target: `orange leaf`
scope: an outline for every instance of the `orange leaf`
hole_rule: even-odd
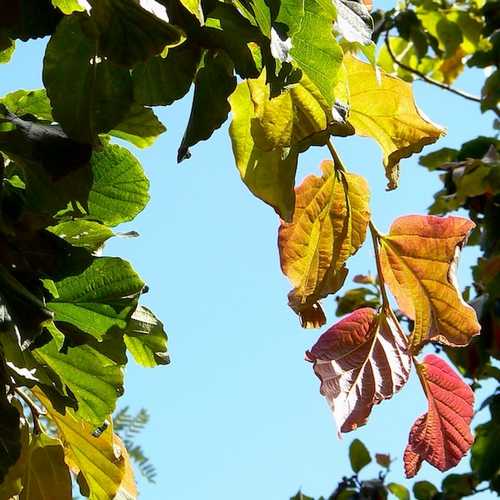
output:
[[[470,448],[473,442],[470,426],[473,414],[474,395],[471,389],[447,363],[436,355],[426,355],[422,364],[417,364],[417,371],[428,400],[428,412],[417,419],[410,432],[409,441],[404,454],[405,473],[408,478],[415,476],[424,460],[443,472],[455,466],[467,452]]]
[[[412,353],[418,352],[425,343],[432,340],[451,346],[464,346],[470,342],[471,337],[479,333],[480,328],[475,312],[462,298],[455,275],[460,250],[474,225],[470,220],[460,217],[412,216],[401,217],[395,220],[390,229],[389,235],[382,237],[380,251],[383,275],[404,314],[415,320],[415,324],[410,341]]]
[[[411,365],[411,358],[407,350],[407,340],[397,323],[383,313],[379,314],[372,308],[363,308],[355,311],[333,326],[322,335],[310,351],[306,351],[306,360],[314,362],[314,371],[321,381],[320,391],[328,401],[341,432],[348,432],[365,424],[374,405],[390,398],[401,389],[408,379]]]
[[[290,280],[295,287],[289,295],[289,304],[301,318],[302,325],[306,327],[319,326],[325,323],[325,316],[318,301],[328,295],[337,291],[342,285],[347,274],[345,263],[349,257],[355,253],[364,241],[366,230],[370,215],[369,206],[369,189],[367,183],[363,177],[353,174],[336,171],[331,161],[323,161],[321,165],[322,176],[308,176],[296,190],[296,205],[292,223],[281,222],[278,241],[282,271]]]

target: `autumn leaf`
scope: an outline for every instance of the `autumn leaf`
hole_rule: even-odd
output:
[[[373,308],[363,308],[355,311],[334,325],[322,335],[310,351],[306,351],[306,360],[314,362],[314,370],[321,382],[320,390],[327,400],[332,410],[340,432],[349,432],[365,424],[374,405],[390,398],[401,389],[408,379],[411,365],[411,358],[407,350],[407,341],[399,325],[390,317],[384,313],[378,314]]]
[[[383,152],[383,160],[388,181],[388,189],[393,189],[397,187],[399,174],[399,161],[421,151],[424,146],[436,142],[444,133],[444,129],[428,120],[417,107],[414,101],[411,85],[396,77],[391,76],[380,70],[379,80],[376,71],[372,65],[361,61],[349,54],[345,54],[344,59],[349,87],[349,94],[350,112],[349,121],[358,135],[371,137],[378,142]]]
[[[296,190],[296,206],[292,223],[282,221],[279,230],[278,243],[282,270],[295,287],[289,295],[289,304],[301,318],[302,325],[306,327],[321,326],[325,321],[325,317],[317,301],[338,290],[342,285],[347,273],[345,266],[347,259],[356,252],[364,240],[370,215],[369,204],[369,188],[364,178],[354,174],[336,171],[332,161],[323,161],[321,165],[322,176],[309,175]]]
[[[90,491],[90,500],[99,500],[103,498],[112,498],[132,500],[138,497],[126,449],[120,439],[113,433],[112,424],[107,425],[98,437],[95,432],[95,427],[85,422],[78,420],[70,409],[65,409],[67,414],[63,415],[56,410],[42,392],[38,388],[34,388],[33,392],[46,409],[48,418],[55,424],[64,447],[65,460],[71,471],[75,474],[82,473]]]
[[[388,235],[381,238],[380,255],[384,278],[395,297],[402,312],[416,322],[409,342],[412,353],[418,352],[423,345],[431,340],[452,346],[464,346],[470,342],[471,337],[479,333],[480,328],[474,309],[463,301],[455,275],[460,251],[474,225],[470,220],[459,217],[446,217],[410,215],[398,218],[393,222]]]
[[[436,355],[430,354],[425,357],[422,363],[415,365],[428,400],[428,412],[417,419],[410,432],[409,441],[404,454],[405,473],[407,478],[415,476],[424,460],[443,472],[455,466],[467,452],[473,443],[473,438],[469,428],[473,415],[474,394],[470,388],[448,364]]]

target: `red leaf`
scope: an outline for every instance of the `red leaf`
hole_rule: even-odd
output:
[[[467,452],[473,443],[473,439],[470,429],[470,424],[473,414],[474,395],[471,389],[447,363],[436,355],[430,354],[425,357],[423,363],[417,365],[417,371],[428,400],[428,412],[417,419],[410,432],[409,441],[404,454],[405,473],[408,478],[413,477],[418,471],[423,459],[441,471],[445,471],[455,466]]]
[[[311,350],[306,352],[306,359],[314,363],[314,371],[321,381],[320,391],[328,401],[341,432],[348,432],[366,423],[373,405],[392,397],[407,381],[411,365],[411,358],[408,353],[406,338],[398,325],[383,313],[379,315],[373,308],[363,308],[355,311],[334,325],[321,336]]]

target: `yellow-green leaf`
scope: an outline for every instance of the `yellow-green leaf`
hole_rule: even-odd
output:
[[[253,194],[274,208],[277,213],[285,220],[291,220],[295,202],[294,185],[298,154],[293,151],[286,152],[282,147],[272,151],[265,151],[256,146],[251,133],[252,121],[255,115],[254,106],[247,81],[238,85],[236,90],[229,99],[233,116],[233,120],[229,129],[235,161],[241,177],[244,183]]]
[[[75,418],[73,411],[67,408],[65,416],[59,413],[39,389],[35,388],[33,392],[44,406],[50,419],[55,425],[64,447],[65,460],[73,473],[83,475],[90,491],[90,500],[97,500],[118,498],[132,500],[136,498],[135,484],[133,480],[126,450],[121,441],[113,433],[111,422],[97,438],[94,434],[94,428],[90,425]]]
[[[358,135],[371,137],[378,142],[383,152],[383,160],[388,181],[388,189],[393,189],[397,187],[399,174],[399,160],[421,151],[424,146],[436,142],[444,133],[444,129],[428,120],[417,107],[414,101],[411,85],[397,78],[380,71],[379,79],[373,66],[357,59],[350,54],[346,54],[344,60],[349,85],[350,101],[350,115],[349,120]]]
[[[44,500],[52,498],[56,492],[58,500],[72,500],[72,486],[70,472],[64,460],[64,450],[61,442],[42,433],[38,435],[34,435],[30,446],[28,462],[23,480],[23,488],[19,498],[22,500]]]
[[[279,241],[280,261],[282,270],[295,287],[289,295],[290,306],[299,314],[303,326],[307,327],[324,325],[325,318],[318,301],[325,296],[338,290],[342,285],[347,273],[345,266],[347,259],[357,251],[364,241],[367,225],[370,217],[369,202],[369,189],[364,177],[335,170],[332,161],[323,161],[321,165],[322,177],[309,175],[296,190],[296,207],[292,223],[282,222],[279,231]]]
[[[53,6],[59,8],[64,14],[68,15],[74,12],[82,12],[88,9],[89,11],[90,6],[86,0],[51,0]]]
[[[182,5],[192,14],[197,18],[201,25],[204,23],[204,15],[202,9],[200,0],[181,0]]]
[[[473,336],[479,333],[480,328],[474,309],[463,301],[455,274],[460,250],[474,225],[470,220],[459,217],[445,217],[412,215],[398,218],[392,224],[389,234],[381,239],[380,253],[384,279],[393,293],[402,312],[416,322],[410,340],[411,351],[416,354],[425,343],[433,340],[452,346],[463,346],[468,344]]]
[[[296,147],[301,151],[312,145],[321,145],[325,144],[330,135],[351,135],[355,131],[343,121],[338,112],[334,120],[332,109],[311,80],[304,75],[300,81],[278,96],[271,98],[269,88],[265,83],[264,73],[259,79],[247,81],[255,111],[255,117],[252,121],[251,133],[257,146],[265,151],[286,147]]]

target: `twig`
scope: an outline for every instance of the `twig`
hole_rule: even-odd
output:
[[[372,239],[375,254],[375,258],[377,270],[379,285],[381,293],[383,307],[387,310],[392,311],[385,287],[385,283],[384,278],[382,272],[382,268],[380,260],[379,245],[379,233],[374,225],[370,219],[369,227]]]
[[[332,141],[328,141],[327,144],[326,144],[329,150],[334,162],[335,167],[344,172],[346,172],[347,171],[342,161],[338,155],[334,147],[331,142]]]
[[[409,72],[418,76],[423,80],[428,83],[448,91],[461,97],[468,100],[479,103],[481,102],[481,98],[458,89],[454,88],[449,85],[442,83],[430,78],[420,71],[405,64],[397,59],[390,46],[388,32],[386,32],[385,37],[385,44],[387,48],[389,54],[394,63],[403,69]]]
[[[39,419],[43,414],[43,413],[31,399],[28,395],[27,395],[21,390],[16,387],[15,392],[24,402],[29,408],[31,412],[33,419],[33,429],[35,434],[39,434],[42,433],[42,428],[40,424]]]

